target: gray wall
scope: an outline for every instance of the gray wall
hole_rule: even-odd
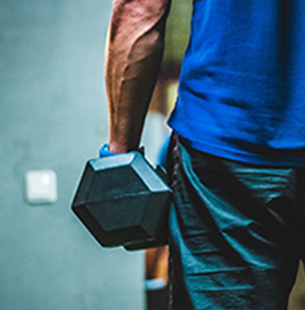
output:
[[[98,146],[107,139],[107,116],[103,78],[103,51],[107,25],[110,16],[111,0],[1,0],[0,7],[0,204],[0,310],[83,310],[88,309],[135,310],[144,308],[143,284],[143,252],[128,253],[121,249],[104,250],[94,241],[70,212],[71,199],[85,162],[89,158],[96,157]],[[24,176],[27,170],[51,169],[56,172],[58,179],[58,200],[55,204],[31,206],[26,202]]]

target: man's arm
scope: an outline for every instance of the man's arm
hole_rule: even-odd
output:
[[[163,53],[164,41],[165,24],[170,4],[170,0],[113,0],[113,15],[110,23],[108,44],[106,54],[106,84],[109,108],[110,122],[110,132],[109,151],[117,153],[123,153],[138,147],[145,117],[158,74]]]

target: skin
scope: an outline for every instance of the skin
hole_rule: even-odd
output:
[[[147,249],[145,254],[145,278],[148,279],[157,279],[161,278],[164,279],[165,283],[168,283],[169,279],[168,278],[168,262],[169,250],[168,246],[163,246],[161,247]]]
[[[163,54],[165,26],[171,0],[113,0],[113,12],[109,28],[108,41],[106,53],[106,85],[109,109],[110,130],[109,145],[109,151],[116,153],[124,153],[137,148],[139,144],[145,118],[151,97],[157,78]]]

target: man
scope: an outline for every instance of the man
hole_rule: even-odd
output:
[[[177,103],[169,121],[174,133],[169,151],[169,166],[171,182],[174,192],[174,206],[170,209],[171,251],[170,274],[171,296],[170,307],[175,310],[230,309],[264,309],[273,310],[286,309],[288,296],[294,281],[299,258],[304,259],[305,173],[305,46],[305,2],[301,0],[194,0],[190,42],[183,61]],[[166,20],[171,0],[114,0],[106,67],[106,78],[110,116],[110,131],[109,152],[122,153],[138,148],[143,123],[162,57]]]

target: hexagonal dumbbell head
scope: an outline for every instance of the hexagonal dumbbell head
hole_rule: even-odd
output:
[[[94,159],[88,161],[72,205],[72,209],[78,217],[98,241],[101,244],[108,247],[122,245],[127,243],[140,242],[143,240],[154,240],[160,230],[160,226],[164,221],[170,201],[171,190],[139,152],[130,152],[128,153],[104,158]]]

